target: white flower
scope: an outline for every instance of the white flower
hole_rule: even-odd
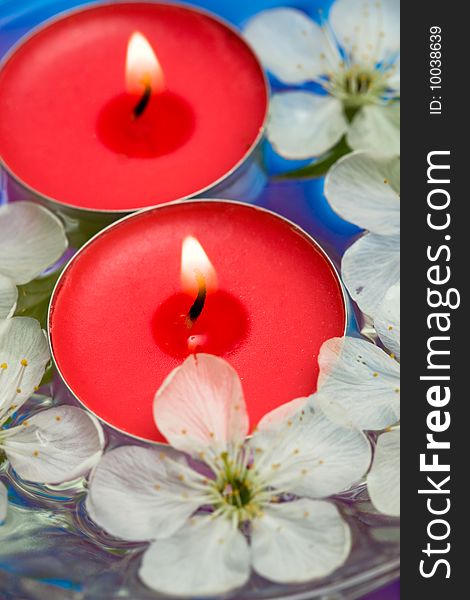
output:
[[[386,348],[391,351],[398,360],[400,359],[400,282],[390,287],[386,293],[383,301],[376,312],[374,322],[374,326],[381,341]]]
[[[10,316],[15,310],[17,298],[17,285],[28,283],[48,267],[55,263],[63,254],[68,244],[63,227],[59,219],[42,206],[29,202],[18,202],[0,206],[0,319]]]
[[[375,450],[373,463],[367,478],[367,484],[370,497],[372,502],[377,509],[381,512],[391,516],[400,516],[400,427],[397,427],[392,430],[384,432],[379,436]]]
[[[325,413],[333,420],[365,430],[382,430],[396,423],[400,418],[400,366],[397,361],[380,348],[367,340],[351,337],[333,338],[323,344],[319,356],[320,373],[318,383],[317,401]]]
[[[389,288],[398,283],[400,279],[400,163],[398,158],[373,157],[369,152],[354,152],[339,160],[328,172],[325,182],[325,194],[332,208],[343,218],[369,231],[347,249],[343,257],[341,268],[343,280],[350,294],[363,312],[373,317],[384,300],[385,295]]]
[[[286,158],[303,159],[321,155],[336,144],[344,134],[351,149],[377,151],[383,154],[399,155],[399,49],[400,45],[399,14],[399,0],[336,0],[332,6],[328,18],[321,27],[299,10],[288,8],[275,8],[260,13],[248,22],[244,34],[267,69],[285,84],[299,85],[312,81],[321,85],[326,94],[320,94],[299,90],[283,92],[273,95],[267,132],[268,137],[277,151]]]
[[[200,354],[190,357],[170,374],[156,395],[154,409],[156,423],[171,445],[206,466],[207,476],[193,469],[180,457],[153,448],[121,447],[106,454],[92,473],[86,505],[91,517],[110,534],[129,540],[151,541],[140,568],[140,577],[150,587],[162,592],[180,596],[217,594],[242,585],[248,580],[251,567],[263,577],[280,582],[299,582],[328,575],[343,563],[350,551],[350,531],[333,504],[316,498],[323,498],[348,488],[363,476],[370,462],[370,447],[366,438],[360,431],[335,425],[320,412],[306,406],[306,399],[295,400],[266,416],[248,442],[249,423],[240,380],[230,365],[222,359],[211,355]],[[283,501],[290,494],[307,498]]]
[[[400,367],[396,359],[399,355],[400,342],[399,313],[399,284],[389,290],[375,322],[381,341],[390,349],[397,353],[390,355],[372,343],[363,339],[348,337],[331,339],[324,343],[320,351],[319,360],[320,371],[316,401],[328,417],[345,426],[352,426],[360,429],[380,431],[395,426],[394,430],[383,433],[379,436],[372,467],[367,480],[371,500],[379,511],[395,516],[399,516],[399,497],[400,493],[399,476],[400,446],[399,429],[396,425],[400,418]]]
[[[15,317],[0,321],[0,458],[6,458],[18,475],[24,479],[40,483],[56,483],[71,480],[89,470],[100,458],[104,444],[103,432],[97,421],[82,410],[71,406],[62,406],[39,412],[19,422],[14,418],[18,411],[33,393],[40,381],[50,357],[46,338],[37,321],[29,318]],[[4,520],[6,513],[6,490],[0,482],[0,523]]]

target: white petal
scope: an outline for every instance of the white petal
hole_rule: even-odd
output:
[[[378,63],[399,51],[400,45],[400,5],[399,0],[336,0],[330,9],[329,18],[330,23],[341,45],[353,55],[356,62],[372,64]]]
[[[181,526],[204,501],[201,490],[203,478],[186,466],[180,465],[165,452],[154,449],[135,446],[122,446],[105,454],[92,473],[86,505],[91,518],[104,529],[114,536],[131,541],[143,541],[170,536]]]
[[[335,506],[327,502],[302,499],[296,501],[269,505],[262,516],[253,522],[252,543],[253,567],[260,575],[272,581],[283,583],[302,582],[327,576],[343,564],[349,554],[351,546],[351,535],[348,525],[344,522]]]
[[[334,211],[338,213],[342,218],[374,233],[384,235],[394,235],[400,232],[400,205],[399,192],[400,188],[399,173],[399,159],[375,157],[365,152],[354,152],[341,159],[329,170],[325,182],[325,194]]]
[[[286,83],[294,84],[302,83],[326,72],[327,68],[322,57],[324,53],[325,41],[320,27],[301,11],[289,8],[277,8],[261,12],[251,19],[246,26],[244,32],[245,37],[258,55],[265,68],[271,72],[280,80]]]
[[[384,299],[389,288],[400,281],[400,245],[398,236],[383,236],[372,234],[367,234],[354,243],[344,254],[341,267],[343,280],[351,296],[362,311],[373,318]]]
[[[154,418],[159,429],[173,447],[193,455],[210,447],[224,450],[231,444],[235,445],[243,441],[248,432],[249,424],[241,382],[236,372],[224,359],[208,354],[198,354],[190,356],[168,376],[156,394],[154,402]]]
[[[320,373],[318,381],[317,399],[323,411],[333,419],[362,429],[375,430],[383,429],[398,422],[400,413],[400,396],[399,392],[400,378],[399,363],[369,341],[350,337],[333,338],[324,343],[320,351],[319,358]]]
[[[399,359],[400,357],[400,282],[390,288],[386,293],[383,301],[379,307],[374,320],[374,326],[384,346],[390,351]]]
[[[4,319],[12,315],[16,307],[17,297],[17,288],[14,282],[10,278],[5,276],[0,273],[0,319]]]
[[[62,255],[68,244],[63,227],[59,219],[49,211],[40,205],[29,202],[17,202],[0,207],[0,273],[9,277],[18,284],[23,284],[33,279],[48,267],[55,263]]]
[[[374,505],[380,512],[393,516],[400,516],[400,430],[398,429],[393,431],[382,434],[378,440],[372,467],[367,479],[368,489],[371,500]]]
[[[334,98],[301,91],[276,93],[271,100],[270,115],[267,128],[267,137],[279,154],[288,159],[304,159],[321,155],[336,144],[348,129],[341,102]]]
[[[396,156],[400,155],[400,102],[395,102],[385,106],[377,106],[373,105],[363,107],[355,116],[349,128],[347,135],[347,140],[350,147],[355,150],[364,150],[376,153],[386,156]]]
[[[23,404],[32,394],[35,387],[39,385],[50,357],[47,341],[44,333],[41,329],[39,322],[34,319],[23,317],[14,317],[6,320],[0,320],[0,425],[5,419],[7,414],[11,413]]]
[[[370,444],[361,431],[341,426],[328,419],[320,410],[315,410],[309,405],[304,410],[287,420],[282,427],[258,431],[252,437],[250,444],[254,452],[254,471],[271,486],[280,491],[315,497],[324,497],[343,491],[362,478],[369,466],[371,457]]]
[[[223,516],[216,518],[209,516],[202,516],[193,518],[172,537],[154,542],[144,554],[139,573],[140,577],[147,586],[162,593],[180,597],[193,596],[212,596],[243,586],[248,579],[250,572],[250,553],[246,540],[232,521]]]
[[[257,426],[257,430],[265,430],[276,429],[284,425],[288,419],[294,416],[302,410],[308,402],[308,398],[297,398],[274,409],[262,417]]]
[[[0,481],[0,525],[5,521],[7,513],[8,503],[8,493],[6,488],[4,484]]]
[[[95,418],[81,409],[70,406],[61,406],[37,413],[15,428],[15,434],[7,438],[4,444],[4,449],[13,468],[23,479],[43,483],[57,483],[71,480],[86,473],[100,458],[104,445],[104,437],[101,427]]]

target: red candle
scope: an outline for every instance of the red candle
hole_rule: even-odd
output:
[[[154,394],[164,379],[190,352],[204,351],[224,356],[234,367],[242,379],[252,427],[269,411],[294,398],[312,393],[315,389],[318,372],[317,355],[324,340],[344,334],[346,317],[342,287],[332,264],[316,243],[295,225],[270,212],[248,205],[224,201],[192,201],[171,204],[132,215],[100,233],[77,254],[63,273],[52,298],[49,319],[49,332],[54,360],[64,380],[75,395],[86,407],[110,425],[132,435],[149,440],[163,441],[152,420],[152,405]]]
[[[43,198],[71,207],[95,211],[126,212],[193,195],[211,187],[236,169],[255,147],[260,138],[267,111],[267,90],[264,74],[254,54],[236,32],[209,14],[183,6],[154,3],[115,3],[80,9],[42,27],[10,53],[0,71],[0,159],[9,172],[26,187]],[[145,92],[144,107],[136,117],[135,109]]]

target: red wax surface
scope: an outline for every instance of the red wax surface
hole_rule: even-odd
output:
[[[138,118],[133,117],[133,110],[140,98],[127,94],[123,94],[112,99],[102,110],[99,115],[97,125],[97,132],[99,139],[113,151],[132,157],[150,158],[164,155],[176,150],[189,140],[194,130],[194,115],[190,106],[183,98],[168,92],[165,92],[152,96],[143,114]]]
[[[248,46],[231,30],[211,17],[187,7],[152,3],[118,3],[85,9],[55,22],[36,33],[11,56],[0,72],[0,157],[19,179],[42,194],[65,204],[88,209],[125,211],[153,205],[195,194],[219,180],[239,163],[256,140],[264,121],[267,105],[266,87],[262,69]],[[130,112],[137,100],[125,93],[125,63],[128,40],[134,31],[140,31],[148,40],[158,57],[165,75],[166,91],[161,99],[153,97],[143,115],[133,123]]]
[[[156,342],[164,352],[183,359],[188,356],[188,349],[191,353],[204,352],[221,356],[233,350],[242,343],[247,334],[249,319],[242,304],[234,296],[218,289],[215,293],[208,293],[201,315],[195,321],[188,324],[188,315],[195,298],[183,293],[178,293],[170,297],[157,308],[152,325]]]
[[[66,269],[53,299],[49,325],[54,358],[62,376],[82,403],[106,422],[126,432],[145,439],[163,441],[153,422],[152,405],[154,394],[164,379],[184,358],[174,354],[179,342],[170,341],[170,352],[165,351],[161,339],[173,331],[170,322],[164,332],[156,333],[162,310],[172,316],[191,307],[191,299],[180,290],[180,265],[182,240],[189,235],[197,237],[218,273],[219,298],[211,308],[209,294],[207,299],[205,327],[220,341],[227,348],[222,354],[236,369],[242,380],[252,428],[266,412],[294,398],[312,393],[315,389],[318,373],[317,356],[322,343],[330,337],[344,335],[345,310],[341,288],[336,275],[322,251],[302,232],[276,216],[250,206],[225,202],[195,201],[175,204],[148,211],[124,220],[102,234],[82,250]],[[241,329],[233,344],[232,314]],[[238,307],[233,310],[225,310],[232,302]]]

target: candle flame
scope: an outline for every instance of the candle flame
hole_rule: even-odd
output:
[[[126,88],[129,94],[142,95],[149,87],[153,93],[162,92],[165,87],[165,83],[163,71],[156,55],[148,41],[140,32],[134,32],[130,38],[128,43],[126,63]]]
[[[197,296],[199,289],[200,274],[203,278],[207,292],[214,292],[217,288],[217,274],[210,260],[198,240],[192,236],[188,236],[183,241],[181,259],[181,283],[183,291],[192,296]]]

